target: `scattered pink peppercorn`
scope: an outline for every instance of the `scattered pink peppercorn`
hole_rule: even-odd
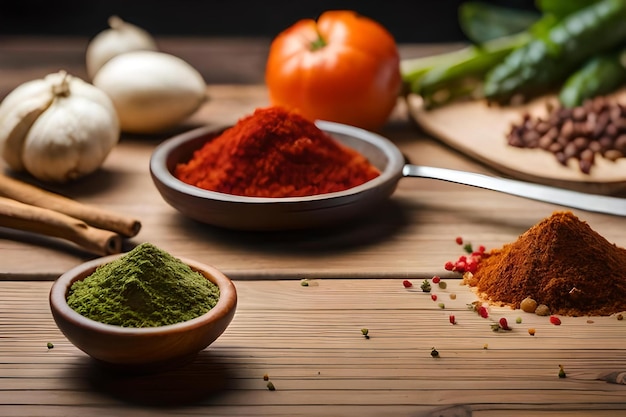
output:
[[[441,280],[442,279],[438,276],[436,275],[432,277],[432,282],[436,284],[440,282]]]
[[[559,325],[561,324],[561,320],[557,317],[555,316],[551,316],[550,319],[550,323],[552,323],[554,325]]]
[[[463,238],[459,236],[455,238],[455,240],[458,245],[462,245],[463,243]]]
[[[478,261],[473,257],[472,257],[468,259],[465,266],[465,270],[468,272],[470,272],[475,273],[478,267]]]
[[[499,319],[499,326],[504,330],[511,330],[511,329],[508,325],[507,319],[503,317]]]
[[[484,306],[479,306],[477,310],[478,314],[483,318],[488,318],[489,314],[487,308]]]
[[[412,282],[408,280],[404,280],[403,282],[403,286],[406,288],[409,288],[413,286]]]
[[[435,294],[431,294],[431,298],[434,302],[435,301],[437,300],[437,295]]]
[[[462,274],[466,272],[475,273],[482,258],[488,256],[485,252],[486,250],[485,245],[480,245],[477,250],[473,250],[471,243],[464,243],[462,237],[457,237],[457,243],[462,246],[467,255],[462,255],[455,261],[447,261],[443,267],[448,271],[458,272]]]

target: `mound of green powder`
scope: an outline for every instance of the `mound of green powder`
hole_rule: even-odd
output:
[[[143,243],[116,260],[101,266],[83,280],[77,281],[71,286],[67,299],[68,305],[83,316],[103,323],[125,327],[154,327],[178,323],[192,319],[205,313],[215,306],[219,297],[219,290],[217,286],[177,258],[149,243]]]

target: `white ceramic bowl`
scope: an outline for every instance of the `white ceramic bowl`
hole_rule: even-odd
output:
[[[166,202],[185,215],[203,223],[233,229],[263,231],[313,228],[339,223],[373,209],[393,193],[402,174],[404,157],[394,144],[382,136],[354,127],[332,122],[318,121],[316,125],[342,143],[358,151],[381,171],[381,175],[363,184],[344,191],[303,197],[269,198],[239,196],[205,190],[185,183],[177,179],[173,174],[176,164],[189,160],[195,150],[225,130],[207,127],[203,127],[178,135],[163,142],[154,150],[150,163],[150,171],[155,185]]]

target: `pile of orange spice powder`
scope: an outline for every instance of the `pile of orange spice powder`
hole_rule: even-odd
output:
[[[480,298],[493,304],[508,305],[518,309],[522,300],[527,297],[547,306],[552,314],[568,316],[605,316],[626,311],[626,250],[611,243],[570,212],[565,211],[554,213],[525,232],[514,242],[489,252],[481,259],[475,272],[464,276],[464,281],[475,289]]]
[[[274,106],[256,109],[253,114],[242,118],[233,126],[227,129],[196,151],[188,162],[179,164],[175,170],[175,176],[183,182],[208,190],[236,195],[254,197],[289,197],[308,196],[345,190],[362,184],[380,175],[380,171],[358,152],[341,144],[328,134],[318,128],[314,123],[295,112]]]

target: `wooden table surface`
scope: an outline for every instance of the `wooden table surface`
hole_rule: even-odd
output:
[[[626,388],[620,378],[607,383],[605,375],[626,370],[625,323],[614,318],[565,318],[558,328],[542,318],[506,309],[493,308],[491,317],[523,318],[511,333],[493,333],[490,328],[491,319],[484,320],[466,308],[476,297],[442,266],[461,254],[455,236],[493,249],[516,239],[522,232],[561,207],[468,187],[422,179],[403,179],[388,204],[380,210],[339,228],[297,233],[250,233],[222,230],[188,220],[164,202],[149,178],[148,163],[153,148],[168,136],[146,137],[124,135],[99,172],[73,184],[51,188],[69,197],[137,217],[142,221],[142,231],[124,244],[126,248],[147,240],[174,254],[214,265],[235,280],[240,299],[237,314],[225,334],[188,366],[165,374],[129,377],[106,374],[64,338],[53,322],[46,299],[53,280],[72,267],[94,257],[69,243],[0,227],[0,416],[211,415],[532,416],[626,416]],[[201,71],[207,81],[210,100],[181,130],[195,126],[228,124],[268,103],[263,81],[263,67],[269,39],[159,39],[161,49],[181,56]],[[0,39],[0,94],[1,98],[20,83],[62,69],[83,77],[85,39]],[[411,162],[488,173],[494,172],[421,133],[408,117],[401,100],[383,133],[398,145]],[[572,210],[610,241],[626,248],[626,219]],[[438,273],[450,284],[436,302],[423,292],[406,290],[401,281],[410,278],[416,285]],[[401,45],[402,57],[425,55],[451,46],[437,45]],[[278,390],[269,392],[261,376],[267,373]],[[559,364],[564,365],[568,378],[557,378]],[[359,329],[369,327],[372,338],[364,340]],[[302,278],[315,280],[310,288],[299,285]],[[430,357],[432,346],[441,351],[440,359]],[[455,314],[458,325],[451,325],[447,316]],[[536,327],[536,337],[529,336],[527,328]]]

